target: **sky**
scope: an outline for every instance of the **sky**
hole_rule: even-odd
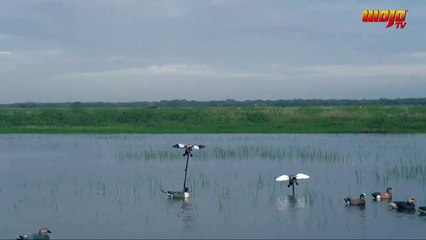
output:
[[[237,100],[318,99],[362,99],[426,97],[426,2],[421,0],[367,1],[323,0],[219,0],[215,1],[199,0],[156,0],[148,1],[126,0],[0,0],[0,103],[35,102],[118,102],[153,101],[183,99],[203,101],[233,99]],[[367,9],[397,9],[408,10],[405,29],[386,28],[386,23],[362,23],[362,12]]]

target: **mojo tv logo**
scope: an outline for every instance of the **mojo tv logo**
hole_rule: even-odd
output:
[[[386,22],[388,23],[386,27],[387,28],[392,27],[395,23],[395,25],[397,29],[404,29],[407,23],[405,22],[406,14],[409,10],[364,10],[363,13],[362,22]]]

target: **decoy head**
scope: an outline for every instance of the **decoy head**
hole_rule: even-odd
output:
[[[367,194],[363,193],[360,195],[360,199],[365,199],[366,195]]]
[[[47,227],[43,226],[42,226],[39,231],[39,234],[43,234],[52,233]]]
[[[189,192],[189,188],[185,187],[184,190],[184,192]]]
[[[407,202],[412,203],[416,202],[416,201],[415,197],[411,197],[409,198],[408,198]]]
[[[392,189],[392,187],[387,187],[386,192],[390,193]]]

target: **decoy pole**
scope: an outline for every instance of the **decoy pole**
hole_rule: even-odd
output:
[[[292,190],[293,196],[295,195],[294,184],[293,182],[292,186]]]
[[[189,155],[191,154],[187,154],[187,157],[185,171],[185,175],[184,179],[183,192],[185,192],[186,186],[187,173],[188,165],[189,157],[190,157]]]

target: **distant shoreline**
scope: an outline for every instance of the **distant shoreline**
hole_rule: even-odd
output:
[[[77,107],[84,108],[122,108],[161,107],[292,107],[315,106],[360,106],[383,105],[426,105],[426,97],[421,98],[401,98],[389,99],[385,98],[375,99],[291,99],[269,100],[236,100],[232,99],[203,101],[188,100],[184,99],[180,100],[143,101],[131,102],[50,102],[46,103],[40,102],[25,102],[5,104],[0,104],[0,108],[73,108]]]
[[[317,106],[291,107],[176,107],[153,108],[149,107],[141,108],[82,108],[78,107],[70,108],[8,108],[0,109],[0,133],[98,133],[102,134],[125,133],[264,133],[426,133],[426,105],[381,105],[363,106],[329,106],[325,107]]]

